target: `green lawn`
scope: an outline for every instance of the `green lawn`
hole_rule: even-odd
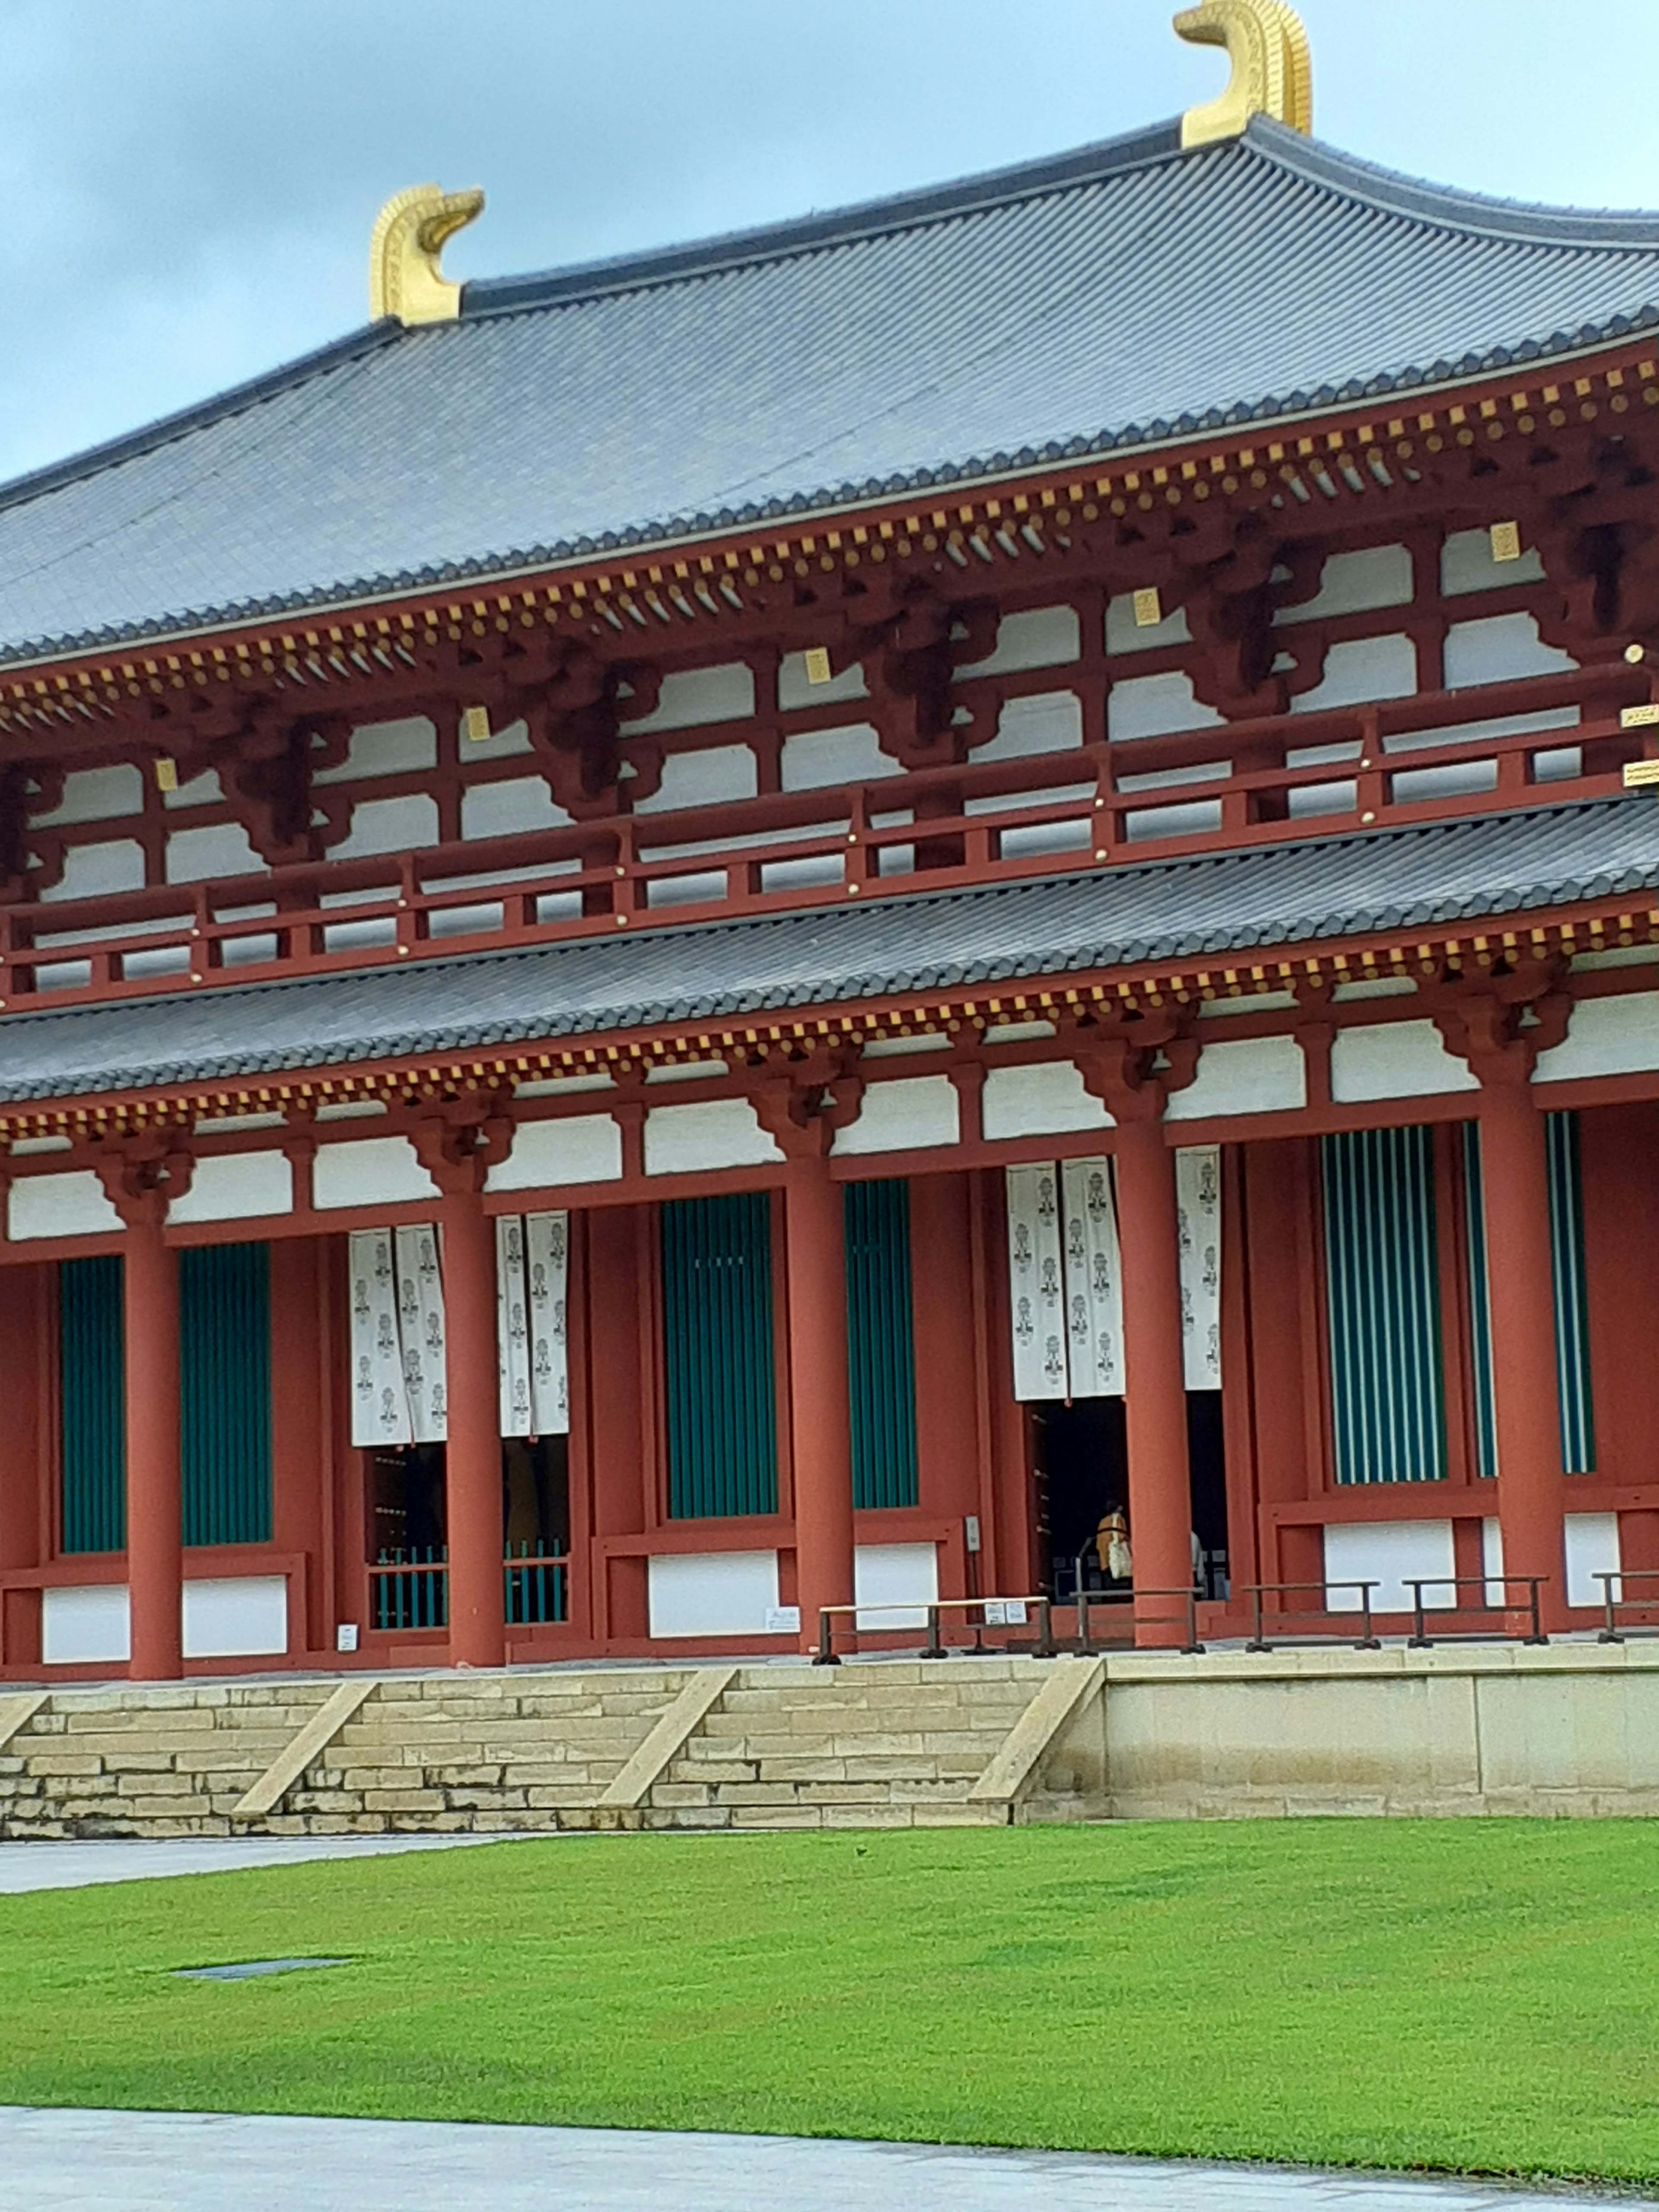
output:
[[[1659,1828],[1635,1822],[1331,1821],[800,1836],[586,1838],[0,1899],[0,2102],[480,2119],[848,2136],[1642,2179],[1659,2179]],[[173,1967],[308,1954],[349,1954],[347,1968],[232,1985],[174,1981]]]

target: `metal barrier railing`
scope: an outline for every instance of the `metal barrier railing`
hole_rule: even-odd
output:
[[[985,1627],[1025,1627],[1027,1608],[1036,1613],[1036,1634],[1032,1656],[1043,1658],[1054,1656],[1051,1600],[1044,1595],[1016,1597],[978,1597],[926,1601],[866,1602],[823,1607],[819,1609],[819,1641],[813,1665],[833,1666],[842,1663],[834,1646],[836,1621],[850,1619],[867,1632],[890,1636],[913,1626],[915,1613],[926,1613],[926,1643],[919,1656],[928,1660],[950,1656],[942,1638],[942,1616],[948,1612],[978,1613],[974,1646],[955,1648],[972,1653],[988,1650],[982,1639]],[[905,1616],[884,1629],[873,1616],[883,1614]],[[988,1608],[996,1608],[1004,1616],[999,1620],[984,1617]],[[1018,1608],[1018,1618],[1009,1618],[1009,1608]]]
[[[1125,1595],[1090,1593],[1079,1586],[1074,1601],[1078,1616],[1078,1644],[1085,1656],[1094,1656],[1098,1649],[1091,1634],[1092,1615],[1108,1604],[1127,1614],[1130,1644],[1133,1643],[1136,1626],[1175,1626],[1174,1620],[1146,1623],[1139,1610],[1143,1601],[1177,1601],[1184,1608],[1185,1640],[1178,1648],[1188,1654],[1200,1654],[1206,1649],[1198,1636],[1197,1607],[1202,1598],[1194,1585],[1183,1589],[1139,1590]]]
[[[1287,1645],[1314,1644],[1352,1644],[1357,1650],[1381,1650],[1381,1640],[1374,1634],[1372,1592],[1382,1586],[1380,1580],[1352,1578],[1243,1586],[1242,1593],[1252,1600],[1253,1629],[1245,1650],[1261,1653]],[[1316,1592],[1325,1598],[1330,1592],[1350,1589],[1358,1591],[1362,1633],[1357,1639],[1346,1635],[1276,1635],[1271,1643],[1264,1634],[1265,1620],[1269,1616],[1283,1621],[1304,1618],[1335,1618],[1335,1610],[1328,1604],[1309,1608],[1305,1616],[1284,1607],[1267,1607],[1263,1601],[1266,1597]]]
[[[1602,1585],[1605,1623],[1597,1638],[1602,1644],[1622,1643],[1632,1634],[1659,1634],[1659,1622],[1650,1620],[1643,1627],[1620,1626],[1620,1617],[1633,1612],[1659,1613],[1659,1570],[1622,1569],[1613,1571],[1596,1571],[1593,1578]],[[1631,1598],[1624,1594],[1626,1584],[1640,1582],[1655,1585],[1654,1595],[1645,1598]],[[1620,1596],[1613,1596],[1613,1585],[1619,1585]]]
[[[1506,1614],[1522,1608],[1508,1595],[1512,1586],[1525,1585],[1528,1595],[1523,1604],[1530,1617],[1530,1632],[1522,1639],[1527,1645],[1545,1645],[1549,1640],[1541,1629],[1540,1590],[1549,1577],[1496,1573],[1469,1577],[1401,1577],[1403,1586],[1413,1592],[1413,1632],[1407,1640],[1409,1648],[1431,1648],[1435,1643],[1480,1640],[1492,1632],[1465,1632],[1431,1638],[1426,1629],[1427,1610],[1447,1611],[1455,1615],[1479,1613]],[[1422,1592],[1431,1587],[1461,1590],[1472,1588],[1483,1591],[1483,1601],[1468,1606],[1456,1601],[1448,1607],[1426,1608]],[[1485,1598],[1484,1592],[1494,1583],[1501,1588],[1504,1595],[1495,1602]]]

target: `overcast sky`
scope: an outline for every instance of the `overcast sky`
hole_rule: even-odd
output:
[[[375,210],[392,191],[421,180],[487,188],[486,215],[448,248],[447,269],[459,276],[530,270],[795,215],[1042,155],[1166,118],[1219,88],[1224,58],[1181,46],[1170,29],[1170,0],[0,0],[0,479],[117,434],[306,350],[366,319],[367,243]],[[1356,153],[1422,176],[1511,197],[1595,205],[1658,206],[1659,0],[1303,0],[1314,45],[1318,134]]]

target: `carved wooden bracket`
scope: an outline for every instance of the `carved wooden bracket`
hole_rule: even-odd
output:
[[[194,1158],[181,1144],[177,1132],[155,1130],[128,1138],[100,1139],[94,1147],[92,1163],[107,1196],[128,1230],[164,1226],[171,1202],[188,1192],[193,1176]]]
[[[1085,1088],[1102,1101],[1118,1123],[1162,1120],[1170,1095],[1189,1086],[1196,1077],[1200,1046],[1186,1013],[1164,1010],[1139,1017],[1127,1017],[1121,1022],[1081,1026],[1068,1034],[1066,1046],[1079,1068]]]
[[[440,1105],[432,1114],[414,1124],[410,1134],[418,1158],[445,1197],[482,1194],[489,1170],[506,1158],[511,1147],[514,1126],[503,1096],[492,1093],[472,1093]]]
[[[1539,1053],[1559,1044],[1566,1036],[1574,1002],[1565,986],[1565,969],[1560,962],[1527,961],[1506,974],[1441,986],[1430,998],[1430,1012],[1449,1052],[1464,1060],[1484,1086],[1524,1085],[1531,1081]]]
[[[857,1119],[866,1086],[856,1054],[849,1049],[821,1048],[803,1059],[788,1063],[780,1074],[768,1073],[750,1094],[758,1120],[788,1159],[822,1158],[829,1154],[836,1132]]]

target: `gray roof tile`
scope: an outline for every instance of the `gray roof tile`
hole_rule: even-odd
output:
[[[1474,818],[1015,884],[651,932],[273,984],[0,1017],[0,1101],[55,1098],[575,1037],[660,1024],[700,1022],[962,986],[979,987],[1478,920],[1659,889],[1659,807],[1635,798]]]
[[[968,183],[697,246],[542,276],[469,285],[459,322],[406,331],[384,324],[140,434],[0,490],[0,659],[535,565],[546,560],[1165,438],[1178,433],[1437,382],[1659,324],[1659,217],[1530,210],[1413,184],[1259,120],[1243,140],[1183,154],[1173,126]]]

